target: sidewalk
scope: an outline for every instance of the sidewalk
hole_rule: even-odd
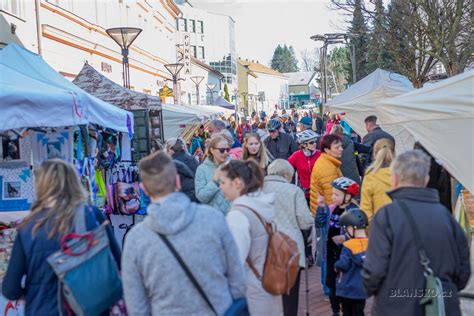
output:
[[[320,268],[315,266],[309,269],[308,274],[309,291],[308,295],[309,299],[309,315],[314,316],[331,316],[332,312],[329,301],[325,301],[320,280]],[[306,272],[302,271],[300,285],[300,290],[299,307],[298,316],[306,316],[305,283],[306,285],[305,277],[305,273]],[[371,299],[366,302],[365,315],[370,315],[371,303]]]

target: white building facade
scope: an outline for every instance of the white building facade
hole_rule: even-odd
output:
[[[189,34],[191,42],[191,52],[194,57],[207,64],[224,75],[222,89],[224,88],[224,84],[228,85],[230,95],[237,86],[237,72],[235,40],[235,21],[229,16],[210,12],[206,10],[195,8],[188,1],[178,0],[176,2],[183,15],[177,21],[177,28],[180,40],[178,44],[183,44],[183,38],[185,34]]]
[[[117,27],[137,27],[143,30],[129,49],[130,85],[133,90],[159,96],[159,91],[165,84],[172,89],[171,75],[163,65],[176,62],[178,57],[177,45],[179,41],[179,35],[176,29],[176,21],[182,14],[177,5],[171,0],[21,0],[0,0],[0,47],[12,42],[17,43],[34,52],[39,54],[55,69],[68,79],[73,80],[86,62],[114,82],[123,84],[123,74],[121,48],[106,34],[106,29]],[[206,103],[206,82],[220,82],[221,75],[196,59],[192,61],[196,74],[206,77],[200,88],[200,96],[204,98],[202,103]],[[195,85],[190,86],[188,78],[181,90],[183,102],[188,103],[190,94],[196,104]]]

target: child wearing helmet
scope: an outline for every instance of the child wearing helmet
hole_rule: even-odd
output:
[[[341,302],[344,316],[355,315],[364,315],[365,302],[367,295],[364,290],[363,281],[361,273],[368,245],[368,240],[366,232],[366,228],[368,224],[368,219],[365,213],[358,208],[354,208],[347,211],[339,218],[339,225],[344,228],[346,235],[351,238],[344,242],[339,260],[335,264],[335,268],[339,273],[336,285],[336,293]]]
[[[321,240],[322,244],[321,251],[321,279],[329,289],[329,298],[333,314],[339,315],[341,309],[340,306],[341,303],[336,294],[336,281],[337,275],[335,269],[335,263],[339,260],[342,248],[342,244],[347,240],[347,238],[340,224],[340,217],[346,212],[354,208],[358,208],[357,202],[354,200],[359,191],[359,185],[351,179],[344,177],[336,178],[332,183],[333,191],[332,198],[334,203],[330,205],[325,205],[323,196],[318,201],[318,206],[316,216],[316,227],[321,229]]]

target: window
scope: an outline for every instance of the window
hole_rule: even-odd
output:
[[[190,19],[189,22],[190,27],[189,31],[193,33],[197,32],[196,31],[196,25],[195,20]]]
[[[198,58],[201,59],[205,59],[205,51],[203,46],[199,46],[198,49]]]
[[[204,21],[197,21],[197,33],[202,34],[204,33],[203,22]]]
[[[24,17],[24,0],[0,0],[0,10],[3,10],[23,19]]]
[[[196,46],[192,45],[191,48],[191,52],[193,56],[194,57],[196,58],[197,57],[197,53]]]
[[[177,26],[179,31],[183,31],[187,32],[188,28],[187,30],[187,20],[182,18],[179,18],[178,20],[178,24]]]

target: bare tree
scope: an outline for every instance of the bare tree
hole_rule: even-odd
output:
[[[474,38],[472,26],[474,22],[473,5],[473,0],[417,0],[420,4],[418,16],[418,21],[422,26],[426,33],[430,46],[426,53],[443,64],[449,77],[462,72],[467,65],[474,49]]]
[[[301,50],[300,55],[301,53],[302,67],[302,71],[319,71],[320,57],[319,53],[319,49],[316,48],[312,50],[306,49]]]

